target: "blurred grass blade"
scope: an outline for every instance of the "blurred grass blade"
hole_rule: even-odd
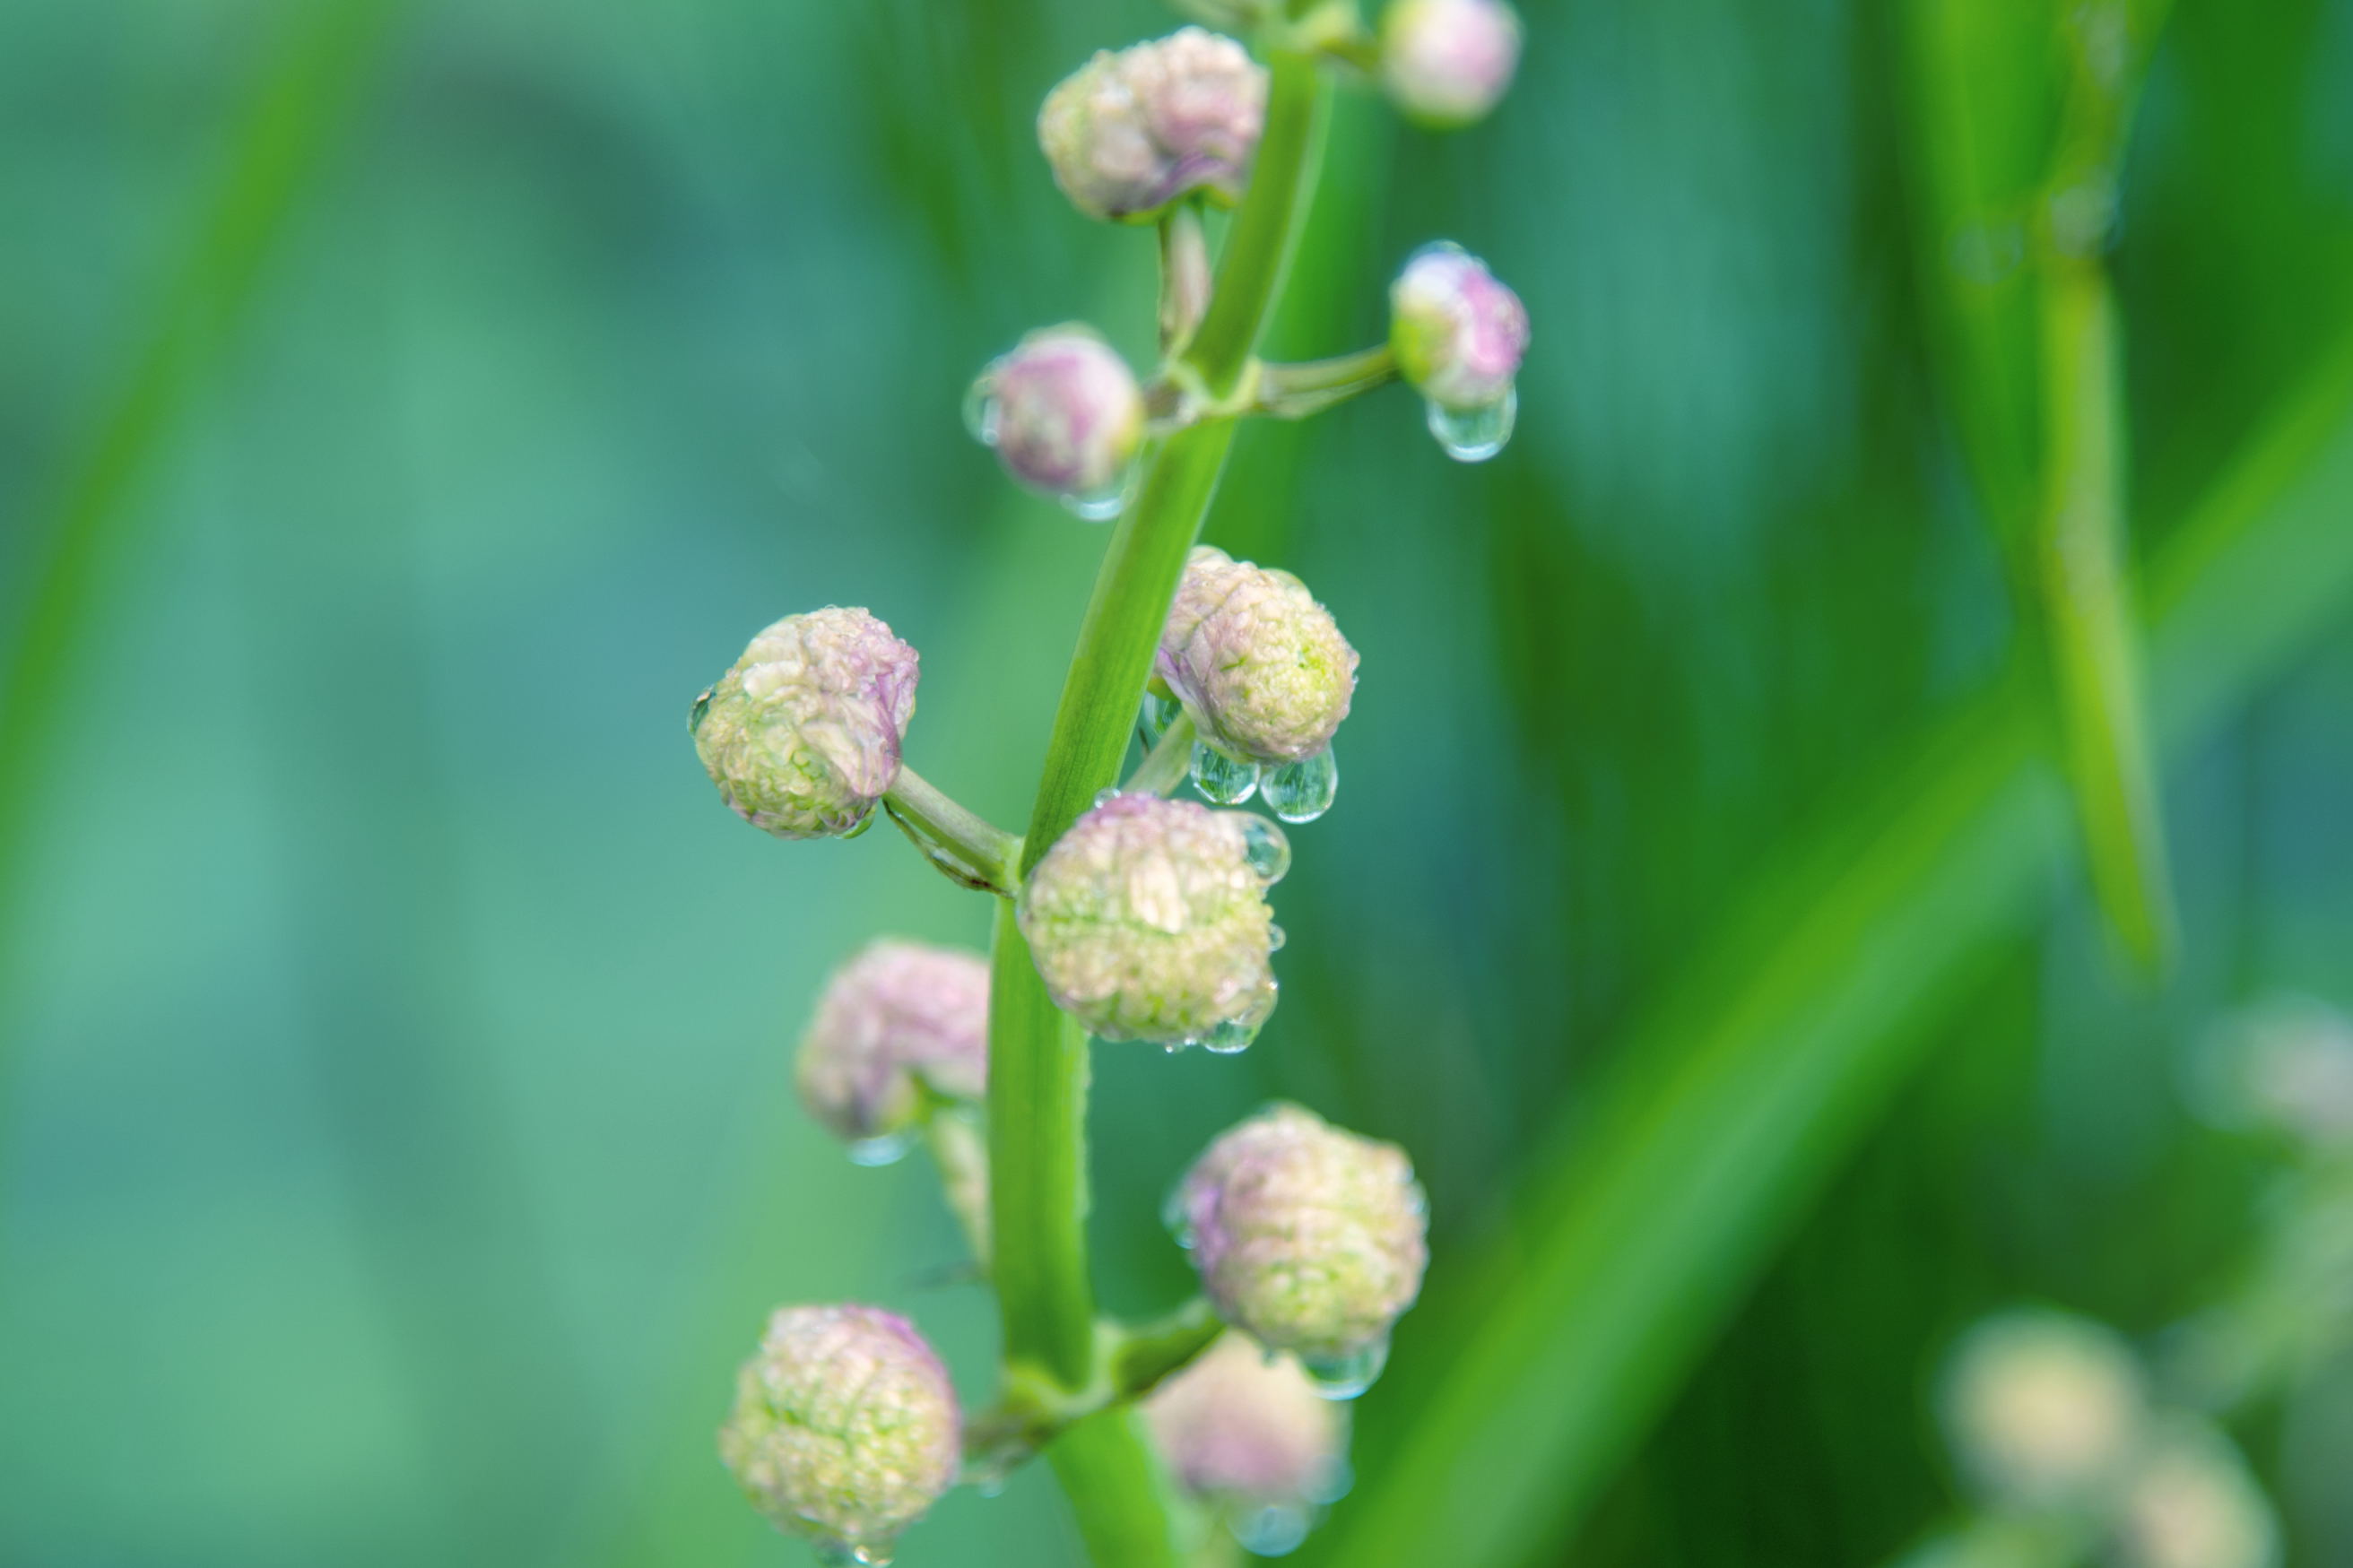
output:
[[[348,112],[357,85],[378,51],[398,0],[331,0],[290,5],[287,36],[230,142],[218,185],[197,211],[184,258],[167,275],[147,315],[152,321],[116,392],[59,476],[47,516],[30,521],[41,536],[32,552],[22,598],[10,606],[16,624],[0,656],[0,972],[10,963],[31,820],[74,683],[67,679],[100,606],[106,572],[124,544],[136,486],[172,432],[175,419],[254,289],[273,240]],[[5,1051],[5,1019],[0,1019],[0,1054]]]
[[[2042,288],[2046,502],[2035,550],[2047,648],[2067,766],[2094,889],[2111,929],[2144,972],[2158,973],[2168,963],[2175,938],[2174,899],[2139,686],[2137,631],[2125,581],[2121,388],[2116,310],[2109,283],[2095,262],[2052,267]]]
[[[1519,1238],[1484,1259],[1436,1269],[1432,1300],[1403,1324],[1388,1396],[1367,1410],[1356,1498],[1337,1511],[1323,1559],[1358,1567],[1522,1562],[1580,1517],[1770,1256],[1777,1242],[1919,1055],[1933,1023],[2038,904],[2045,867],[2065,836],[2064,790],[2041,746],[2038,697],[2012,679],[1963,714],[1778,876],[1763,879],[1715,945],[1620,1050],[1588,1115],[1559,1129],[1505,1235]],[[2353,531],[2343,528],[2340,500],[2353,487],[2353,335],[2348,333],[2153,564],[2150,605],[2158,742],[2177,749],[2194,741],[2342,614],[2353,597]]]

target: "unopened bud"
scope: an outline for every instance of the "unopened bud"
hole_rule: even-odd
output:
[[[2124,1490],[2114,1557],[2119,1568],[2271,1568],[2280,1561],[2279,1526],[2271,1502],[2259,1488],[2236,1447],[2221,1432],[2201,1422],[2181,1421],[2169,1426],[2147,1445]]]
[[[1521,46],[1521,26],[1514,10],[1502,0],[1391,0],[1381,23],[1381,76],[1389,96],[1407,115],[1435,129],[1457,128],[1485,118],[1508,89],[1517,68]]]
[[[1403,1150],[1337,1130],[1299,1106],[1280,1103],[1218,1137],[1191,1169],[1173,1198],[1171,1216],[1220,1316],[1269,1347],[1295,1352],[1332,1397],[1354,1394],[1377,1375],[1393,1323],[1416,1300],[1427,1261],[1425,1201]]]
[[[1011,352],[991,363],[972,390],[973,432],[997,452],[1007,472],[1025,486],[1063,500],[1081,515],[1097,519],[1116,513],[1128,471],[1145,437],[1145,405],[1139,385],[1126,363],[1099,335],[1082,325],[1066,325],[1030,333]]]
[[[2278,995],[2256,1003],[2220,1025],[2205,1041],[2196,1063],[2200,1108],[2225,1127],[2276,1129],[2316,1149],[2335,1149],[2353,1142],[2353,1022],[2329,1005],[2307,996]]]
[[[1115,53],[1103,51],[1051,91],[1039,112],[1039,136],[1058,184],[1079,209],[1096,218],[1145,221],[1187,194],[1199,190],[1230,205],[1242,192],[1263,127],[1269,77],[1238,43],[1198,27],[1187,27],[1163,39],[1141,43]]]
[[[2029,1310],[2003,1314],[1973,1327],[1957,1347],[1943,1380],[1943,1414],[1948,1439],[1965,1476],[1989,1499],[2021,1506],[2051,1508],[2100,1498],[2117,1482],[2145,1428],[2146,1399],[2137,1362],[2121,1338],[2101,1325],[2054,1311]]]
[[[797,1087],[809,1112],[839,1136],[855,1142],[891,1138],[914,1122],[924,1089],[953,1100],[979,1100],[986,1088],[988,966],[979,954],[895,940],[871,942],[831,976],[800,1046],[797,1069]]]
[[[1020,928],[1050,996],[1099,1037],[1240,1049],[1271,1011],[1277,992],[1269,959],[1276,938],[1264,892],[1289,858],[1280,830],[1254,816],[1139,794],[1109,796],[1084,816],[1039,860],[1017,903]]]
[[[1299,761],[1325,751],[1350,706],[1359,658],[1329,614],[1295,575],[1236,561],[1211,546],[1195,548],[1175,597],[1156,653],[1155,671],[1182,701],[1204,738],[1227,752],[1271,764]]]
[[[1345,1473],[1345,1411],[1321,1396],[1293,1358],[1266,1352],[1242,1333],[1228,1331],[1213,1347],[1160,1387],[1144,1405],[1146,1422],[1169,1468],[1186,1490],[1205,1498],[1246,1507],[1331,1501]]]
[[[858,827],[898,777],[903,735],[915,706],[919,656],[863,608],[829,607],[781,619],[759,634],[722,680],[695,701],[690,721],[698,754],[732,810],[780,838],[839,836]]]
[[[1529,340],[1529,321],[1518,296],[1494,278],[1482,261],[1451,244],[1427,247],[1414,256],[1391,287],[1391,345],[1401,375],[1436,406],[1454,411],[1491,407],[1509,398]]]
[[[781,1529],[811,1539],[848,1562],[882,1563],[895,1536],[926,1511],[955,1481],[960,1458],[960,1415],[949,1377],[936,1354],[905,1319],[876,1308],[845,1305],[786,1307],[771,1315],[759,1351],[739,1372],[735,1405],[718,1436],[721,1456],[751,1501]]]

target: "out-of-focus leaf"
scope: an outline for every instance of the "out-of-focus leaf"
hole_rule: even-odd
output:
[[[1440,1271],[1440,1296],[1407,1331],[1443,1344],[1401,1346],[1399,1380],[1368,1435],[1358,1499],[1337,1516],[1322,1560],[1366,1565],[1519,1562],[1577,1520],[1770,1254],[1776,1242],[1918,1055],[1927,1029],[2012,924],[2036,906],[2036,885],[2063,827],[2060,780],[2040,746],[2034,694],[2013,679],[1962,715],[1780,876],[1765,879],[1704,959],[1614,1058],[1622,1065],[1536,1165],[1507,1241],[1476,1265]],[[2353,339],[2285,408],[2156,563],[2149,602],[2159,743],[2188,744],[2306,643],[2353,595],[2353,541],[2335,504],[2353,473]]]

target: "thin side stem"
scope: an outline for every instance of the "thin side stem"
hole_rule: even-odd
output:
[[[1385,344],[1349,354],[1302,363],[1261,365],[1254,414],[1289,419],[1307,417],[1351,398],[1377,389],[1398,379],[1398,370],[1389,346]]]
[[[1192,750],[1198,731],[1189,713],[1179,711],[1122,788],[1124,793],[1149,793],[1165,796],[1178,787],[1188,774]]]
[[[959,804],[903,763],[884,800],[895,820],[944,873],[965,885],[1009,896],[1017,885],[1014,870],[1020,859],[1021,840]]]

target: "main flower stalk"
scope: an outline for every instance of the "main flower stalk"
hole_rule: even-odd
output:
[[[1009,1382],[1039,1381],[1065,1394],[1083,1392],[1101,1376],[1084,1226],[1088,1199],[1084,1137],[1089,1067],[1087,1037],[1050,999],[1007,902],[996,919],[989,1026],[993,1259]],[[1141,692],[1186,560],[1199,533],[1233,438],[1233,420],[1219,418],[1177,431],[1153,456],[1137,498],[1118,523],[1095,584],[1056,717],[1018,868],[1024,875],[1119,775]],[[1311,196],[1319,160],[1326,90],[1313,59],[1282,52],[1272,57],[1265,130],[1248,194],[1232,226],[1209,306],[1184,359],[1211,394],[1230,393],[1246,371],[1277,294]],[[1142,1483],[1155,1467],[1134,1423],[1122,1413],[1076,1427],[1050,1450],[1096,1559],[1150,1568],[1176,1560],[1159,1487]]]

